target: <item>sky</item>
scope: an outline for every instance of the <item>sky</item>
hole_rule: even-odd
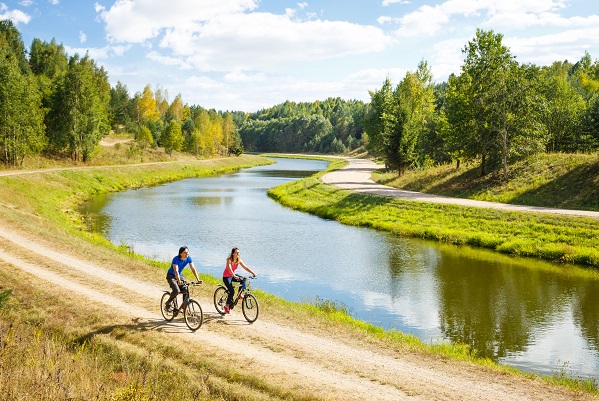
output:
[[[387,77],[397,86],[408,71],[415,71],[422,60],[431,67],[435,83],[446,81],[451,73],[459,73],[464,60],[463,49],[474,37],[477,29],[491,30],[504,36],[503,42],[520,63],[531,63],[541,66],[564,60],[576,62],[588,52],[593,60],[599,59],[599,0],[332,0],[310,1],[262,0],[0,0],[0,20],[11,19],[21,33],[25,46],[29,48],[34,38],[61,43],[69,56],[88,54],[107,71],[113,88],[119,81],[125,84],[131,97],[149,84],[153,91],[162,90],[170,103],[179,94],[185,103],[215,110],[255,112],[287,101],[311,102],[332,97],[370,102],[370,92],[379,89]]]

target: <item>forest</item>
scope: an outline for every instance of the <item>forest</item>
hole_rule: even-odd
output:
[[[101,139],[112,131],[133,134],[137,148],[162,147],[166,153],[182,150],[198,157],[239,154],[244,151],[263,152],[295,152],[343,154],[363,150],[382,159],[388,169],[399,172],[434,165],[472,161],[479,163],[481,176],[492,172],[507,178],[510,163],[539,152],[593,153],[599,151],[599,63],[586,53],[576,62],[556,61],[550,66],[522,65],[503,43],[503,35],[491,31],[477,30],[475,37],[463,47],[464,60],[459,74],[452,74],[447,82],[435,83],[428,63],[423,60],[396,85],[387,78],[380,88],[370,91],[370,102],[330,98],[320,101],[298,103],[290,101],[255,112],[210,110],[185,103],[180,94],[169,102],[167,90],[158,86],[153,91],[150,85],[131,96],[126,86],[120,82],[110,87],[108,73],[87,55],[68,56],[61,44],[34,39],[28,51],[16,27],[8,19],[0,23],[0,164],[17,167],[31,154],[86,162],[95,156]]]
[[[125,132],[135,135],[135,146],[141,148],[161,146],[166,153],[183,150],[199,157],[241,153],[241,142],[234,118],[243,121],[244,113],[236,116],[232,113],[215,111],[185,104],[179,94],[169,104],[167,90],[159,87],[153,91],[149,85],[131,97],[126,86],[119,82],[112,88],[108,82],[108,73],[87,55],[67,55],[63,46],[54,40],[50,42],[34,39],[29,50],[26,50],[19,31],[10,20],[0,21],[0,163],[6,166],[20,167],[27,156],[36,155],[87,162],[96,154],[101,140],[111,132]]]

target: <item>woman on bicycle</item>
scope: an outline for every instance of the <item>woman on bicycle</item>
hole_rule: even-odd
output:
[[[188,264],[193,274],[198,282],[203,282],[199,278],[191,257],[189,255],[188,247],[184,246],[179,248],[179,254],[173,258],[170,268],[167,272],[166,279],[172,291],[170,296],[166,303],[167,310],[171,308],[172,302],[181,291],[180,288],[183,278],[183,271]]]
[[[244,264],[240,257],[240,252],[238,248],[234,247],[231,252],[226,261],[226,266],[223,275],[223,281],[228,290],[227,305],[223,308],[228,315],[233,307],[234,289],[232,282],[235,281],[239,282],[241,280],[239,276],[234,273],[240,265],[242,267],[256,278],[256,274],[248,267]],[[245,284],[243,281],[239,289],[239,292],[243,291]]]

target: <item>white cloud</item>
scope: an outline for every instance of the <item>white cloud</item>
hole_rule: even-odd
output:
[[[77,54],[82,57],[88,54],[93,59],[97,61],[100,60],[105,60],[110,58],[114,56],[122,56],[130,47],[129,45],[123,46],[108,46],[96,48],[88,47],[73,47],[65,45],[65,49],[66,53],[70,56]]]
[[[203,0],[201,7],[191,0],[179,0],[169,3],[156,2],[147,0],[120,0],[108,10],[96,5],[101,20],[105,21],[108,38],[113,42],[132,43],[145,43],[149,48],[154,41],[162,50],[162,57],[186,57],[188,62],[201,71],[249,71],[258,69],[275,70],[295,63],[382,51],[391,40],[378,27],[348,23],[343,21],[296,20],[293,10],[287,10],[285,15],[251,11],[257,7],[257,0],[240,0],[223,2],[219,0]],[[157,53],[152,53],[153,60],[160,57]]]
[[[101,6],[96,5],[101,20],[105,22],[108,36],[111,41],[138,43],[154,38],[166,29],[173,29],[181,27],[185,30],[188,25],[209,20],[219,15],[227,15],[251,10],[257,7],[258,0],[231,0],[227,1],[215,0],[173,0],[168,2],[161,2],[153,0],[119,0],[108,10]]]
[[[221,89],[223,86],[223,84],[213,79],[206,76],[191,76],[185,80],[185,86],[192,89],[208,89],[212,90],[217,89]]]
[[[411,2],[407,0],[383,0],[382,4],[385,8],[386,7],[392,4],[411,4]]]
[[[303,2],[301,3],[297,3],[297,6],[301,9],[303,9],[308,6],[308,3],[307,2]]]
[[[19,10],[9,10],[7,6],[3,3],[0,3],[0,20],[10,20],[16,25],[22,23],[26,24],[30,22],[31,18],[29,15]]]
[[[58,5],[60,1],[58,0],[49,0],[50,4],[54,5]]]
[[[20,5],[26,7],[28,7],[32,5],[33,3],[33,1],[31,0],[23,0],[19,2]]]
[[[226,82],[239,83],[262,82],[266,81],[266,74],[262,73],[249,74],[241,72],[232,72],[224,75],[224,79]]]
[[[567,6],[566,0],[490,0],[486,1],[474,0],[448,0],[435,6],[424,5],[401,17],[397,18],[383,16],[379,18],[379,23],[397,22],[400,26],[396,33],[401,37],[433,36],[443,32],[458,18],[483,17],[479,25],[501,30],[522,29],[535,26],[570,26],[575,22],[560,16],[557,12]]]
[[[87,39],[87,38],[86,34],[82,31],[79,32],[79,39],[81,44],[86,43]]]

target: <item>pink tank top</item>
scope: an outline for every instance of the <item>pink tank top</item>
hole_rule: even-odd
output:
[[[230,273],[228,269],[227,270],[226,266],[223,275],[223,277],[233,277]],[[231,269],[235,272],[239,265],[238,263],[231,263]]]

